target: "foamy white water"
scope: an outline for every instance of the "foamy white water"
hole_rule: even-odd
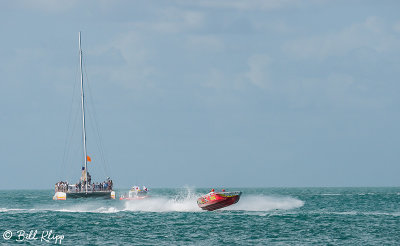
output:
[[[252,195],[250,196],[242,196],[237,204],[235,204],[229,207],[224,208],[224,210],[232,210],[255,211],[262,211],[281,210],[285,210],[298,208],[303,206],[304,202],[298,199],[290,197],[280,197],[264,196]]]
[[[127,211],[138,212],[206,212],[197,206],[197,198],[201,196],[201,194],[197,194],[191,189],[187,188],[180,193],[173,197],[169,196],[155,196],[140,200],[123,200],[125,201],[115,200],[108,204],[105,204],[100,201],[93,201],[71,205],[58,202],[52,206],[45,208],[41,207],[32,210],[29,212],[51,211],[71,213],[115,213]],[[224,208],[221,210],[234,211],[255,211],[263,212],[277,210],[288,210],[298,208],[304,205],[303,201],[295,198],[286,196],[282,197],[259,195],[242,195],[242,196],[238,203]],[[2,209],[9,212],[9,209],[4,209]]]
[[[186,187],[183,191],[174,197],[165,197],[161,196],[155,197],[150,197],[146,199],[140,200],[135,200],[125,201],[124,208],[125,211],[134,211],[157,212],[198,212],[202,211],[197,204],[197,198],[202,195],[196,194],[192,188]]]
[[[157,212],[198,212],[202,211],[197,205],[196,198],[175,199],[171,199],[160,197],[155,198],[150,198],[142,200],[137,200],[125,201],[124,210],[127,211],[136,211]]]
[[[143,200],[138,200],[126,201],[124,209],[126,211],[135,211],[158,212],[198,212],[203,211],[197,205],[197,196],[192,195],[182,198],[177,198],[171,199],[164,197],[150,198]],[[279,197],[259,196],[253,195],[255,196],[243,196],[238,203],[222,209],[225,210],[232,210],[255,211],[287,210],[302,207],[305,203],[299,199],[288,197]]]

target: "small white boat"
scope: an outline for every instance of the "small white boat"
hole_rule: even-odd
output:
[[[122,200],[139,200],[144,199],[149,197],[148,194],[148,190],[144,185],[142,189],[141,190],[139,186],[133,186],[129,192],[128,194],[121,195],[119,199]]]

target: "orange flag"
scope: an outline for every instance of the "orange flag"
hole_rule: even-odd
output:
[[[91,162],[91,159],[88,155],[87,157],[87,161],[90,162]]]

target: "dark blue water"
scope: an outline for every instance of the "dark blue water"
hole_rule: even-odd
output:
[[[188,189],[151,189],[151,199],[140,201],[129,201],[94,199],[79,199],[63,201],[52,201],[53,191],[0,191],[0,244],[5,245],[11,244],[46,245],[61,241],[62,245],[400,245],[400,188],[261,188],[229,189],[243,191],[242,197],[238,203],[222,210],[210,212],[200,210],[196,203],[196,197],[208,191],[204,189]],[[38,234],[28,236],[31,231]],[[123,191],[117,191],[117,197]]]

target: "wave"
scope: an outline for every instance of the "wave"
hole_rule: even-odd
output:
[[[37,209],[33,208],[29,209],[16,209],[0,208],[0,213],[31,213],[50,212],[60,212],[81,213],[114,213],[122,211],[114,207],[106,207],[94,208],[90,208],[83,206],[72,206],[74,207],[62,208],[45,208]]]
[[[396,217],[400,216],[400,212],[378,212],[372,211],[374,212],[356,211],[344,211],[340,212],[332,211],[327,211],[321,212],[317,211],[313,211],[308,213],[314,214],[318,214],[335,215],[344,215],[357,216],[361,215],[366,216],[392,216]]]
[[[41,211],[45,211],[62,212],[71,213],[114,213],[121,212],[122,210],[115,207],[104,207],[94,208],[82,206],[75,206],[73,207],[66,208],[60,209],[46,209]]]
[[[12,209],[4,208],[0,208],[0,213],[13,212],[25,211],[29,211],[29,209]]]

